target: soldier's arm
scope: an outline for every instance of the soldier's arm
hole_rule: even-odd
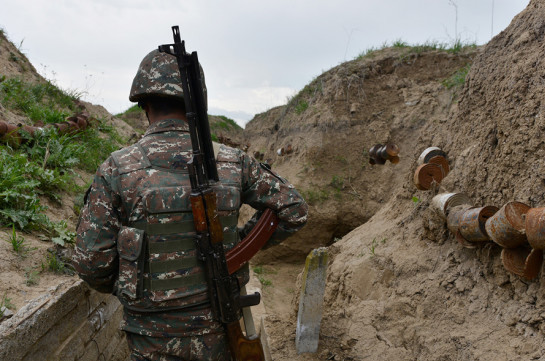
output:
[[[308,205],[293,185],[270,169],[267,165],[258,162],[252,157],[243,153],[242,158],[243,175],[242,180],[242,202],[248,204],[259,211],[269,208],[275,211],[280,220],[278,228],[264,248],[279,243],[300,229],[306,224],[308,212]],[[248,229],[252,226],[250,221]]]
[[[109,160],[100,167],[86,196],[85,204],[81,212],[77,230],[75,253],[73,259],[74,266],[80,277],[99,292],[112,293],[118,270],[118,256],[116,244],[118,233],[121,225],[117,208],[120,202],[119,197],[112,192],[110,179],[112,170]]]

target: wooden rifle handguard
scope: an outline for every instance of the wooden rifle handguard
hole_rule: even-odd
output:
[[[258,222],[246,237],[232,249],[226,253],[226,260],[229,274],[232,274],[239,269],[253,257],[267,242],[278,226],[279,220],[275,213],[270,209],[266,209],[260,218]]]

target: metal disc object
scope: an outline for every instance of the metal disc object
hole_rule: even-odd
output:
[[[496,243],[505,248],[515,248],[528,242],[525,233],[525,217],[530,207],[520,202],[513,201],[505,204],[502,208],[486,221],[486,230],[490,238]]]
[[[517,275],[525,278],[531,280],[537,277],[542,266],[543,260],[543,250],[531,249],[527,247],[520,247],[516,248],[503,248],[501,255],[502,263],[507,270]]]
[[[389,159],[392,164],[398,164],[400,160],[400,157],[398,156],[393,156]]]
[[[382,146],[382,144],[377,144],[375,145],[369,149],[369,156],[372,158],[376,158],[377,156],[377,152]]]
[[[432,163],[439,164],[442,168],[444,172],[444,178],[449,173],[450,169],[448,160],[443,156],[437,155],[438,156],[434,156],[429,159],[428,163]]]
[[[460,221],[462,216],[468,209],[472,208],[471,206],[467,205],[461,205],[452,208],[447,217],[447,227],[452,233],[456,235],[459,231]]]
[[[393,157],[398,156],[399,152],[399,148],[397,145],[392,143],[388,143],[385,147],[385,151],[386,153],[389,157]]]
[[[530,208],[526,214],[525,222],[525,226],[526,236],[528,241],[532,248],[537,249],[545,249],[545,208]]]
[[[437,147],[427,147],[421,154],[418,159],[418,164],[421,164],[428,163],[431,158],[435,156],[442,156],[446,158],[446,154],[444,151]]]
[[[472,205],[470,198],[464,193],[439,193],[432,199],[431,203],[434,207],[443,217],[447,217],[451,208],[461,205]]]
[[[438,164],[432,163],[426,163],[419,166],[416,170],[414,174],[414,183],[418,190],[429,190],[434,182],[439,184],[443,180],[444,176],[442,168]]]
[[[495,214],[500,209],[494,206],[486,206],[484,207],[467,209],[460,217],[459,224],[459,231],[463,238],[471,242],[481,242],[491,240],[487,233],[485,227],[486,220]]]

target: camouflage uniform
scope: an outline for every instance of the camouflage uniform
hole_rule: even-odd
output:
[[[133,360],[218,359],[230,359],[223,326],[212,318],[202,264],[196,257],[195,236],[189,199],[190,187],[186,163],[191,159],[191,144],[187,122],[179,119],[165,119],[151,124],[143,138],[135,144],[113,153],[99,168],[88,192],[78,225],[74,261],[75,266],[81,278],[98,291],[116,294],[124,307],[124,321],[121,328],[127,332]],[[303,226],[306,222],[308,207],[294,187],[263,164],[239,150],[221,145],[216,156],[220,181],[212,185],[217,195],[217,208],[224,230],[224,249],[229,250],[240,241],[237,223],[240,205],[245,203],[260,211],[269,208],[276,212],[280,220],[279,227],[271,242],[280,241]],[[249,269],[244,267],[236,273],[241,287],[249,281]]]

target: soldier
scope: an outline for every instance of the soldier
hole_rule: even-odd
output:
[[[97,291],[116,294],[124,308],[124,319],[121,327],[126,333],[132,360],[230,360],[230,355],[223,325],[212,317],[202,265],[197,258],[191,208],[189,201],[190,186],[187,169],[192,150],[176,57],[154,50],[143,59],[133,81],[129,99],[145,110],[150,124],[142,139],[135,144],[115,152],[100,166],[86,195],[77,230],[74,264],[81,278]],[[309,207],[294,187],[264,164],[260,163],[240,150],[222,145],[215,150],[220,181],[212,186],[217,193],[217,206],[224,232],[224,247],[226,251],[235,246],[251,225],[242,230],[237,229],[239,210],[243,202],[260,211],[270,207],[280,219],[279,227],[266,246],[278,243],[305,225]],[[246,265],[236,273],[241,287],[249,281],[249,270]]]

